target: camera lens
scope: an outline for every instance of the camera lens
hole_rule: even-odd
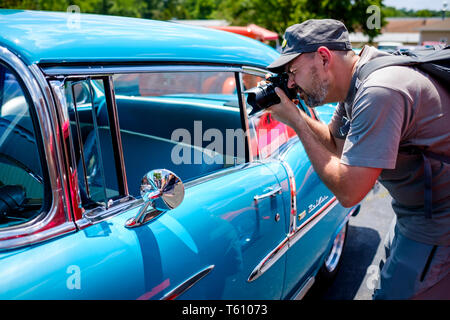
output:
[[[275,91],[275,87],[280,87],[286,94],[290,99],[296,98],[297,94],[296,90],[288,88],[288,75],[285,73],[281,73],[283,74],[273,76],[266,80],[271,82],[263,86],[253,88],[246,91],[247,97],[247,103],[252,106],[252,110],[249,115],[252,115],[260,111],[273,105],[281,102],[278,96]]]
[[[281,103],[278,96],[275,91],[275,86],[272,84],[268,84],[261,87],[256,87],[251,89],[245,92],[248,94],[247,99],[248,104],[252,105],[252,110],[249,114],[252,115],[261,110],[269,107],[275,104]]]

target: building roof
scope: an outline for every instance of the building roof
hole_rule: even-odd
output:
[[[265,67],[278,57],[279,53],[263,43],[227,32],[207,28],[184,25],[168,22],[121,17],[86,14],[74,15],[70,13],[11,10],[0,10],[0,46],[6,47],[17,54],[26,64],[41,63],[69,63],[122,62],[126,61],[145,62],[169,61],[176,62],[203,62],[247,65]]]
[[[421,29],[426,28],[431,28],[435,25],[441,24],[444,21],[440,18],[435,17],[429,18],[414,17],[410,18],[402,18],[386,18],[387,24],[380,30],[384,33],[418,33]],[[450,20],[448,18],[444,20],[447,25]]]
[[[450,32],[450,18],[447,18],[447,19],[439,21],[430,25],[419,28],[420,31],[446,31]]]

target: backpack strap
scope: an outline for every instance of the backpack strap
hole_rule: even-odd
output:
[[[362,82],[372,73],[377,70],[383,68],[391,66],[411,66],[423,63],[415,58],[410,56],[400,56],[390,55],[388,56],[384,56],[372,59],[361,67],[358,73],[358,80]]]
[[[391,55],[375,58],[366,63],[360,68],[356,77],[353,77],[350,86],[350,91],[348,98],[353,100],[357,90],[358,84],[362,82],[372,73],[382,68],[392,66],[414,66],[419,68],[446,84],[450,83],[450,72],[448,72],[450,65],[450,46],[441,50],[435,51],[410,52],[408,55]],[[430,151],[417,147],[408,147],[406,153],[412,153],[419,154],[423,157],[424,175],[424,208],[426,218],[431,219],[432,215],[432,173],[430,159],[434,159],[450,165],[450,157],[434,153]],[[401,152],[402,148],[398,151]]]
[[[432,218],[432,172],[430,158],[439,161],[443,163],[450,164],[450,156],[435,153],[428,150],[417,147],[412,146],[410,147],[399,148],[399,152],[403,153],[412,154],[421,154],[423,160],[424,176],[424,206],[425,216],[428,220]]]

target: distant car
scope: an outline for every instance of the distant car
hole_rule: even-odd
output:
[[[359,55],[362,50],[362,48],[352,48],[352,49],[356,55]]]
[[[301,299],[320,272],[325,278],[336,274],[345,242],[349,217],[359,208],[343,208],[317,176],[299,140],[291,130],[262,112],[250,117],[244,90],[263,79],[268,65],[279,55],[275,50],[259,42],[220,31],[171,23],[109,16],[6,10],[0,12],[0,299]],[[318,117],[314,110],[303,107],[311,116]]]
[[[399,42],[379,42],[377,48],[380,50],[385,51],[391,53],[396,51],[401,47],[403,46],[403,43]]]

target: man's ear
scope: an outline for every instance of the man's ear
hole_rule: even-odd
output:
[[[322,64],[326,72],[329,69],[332,58],[333,58],[332,55],[331,51],[326,47],[324,46],[322,46],[317,49],[317,52],[322,61]]]

